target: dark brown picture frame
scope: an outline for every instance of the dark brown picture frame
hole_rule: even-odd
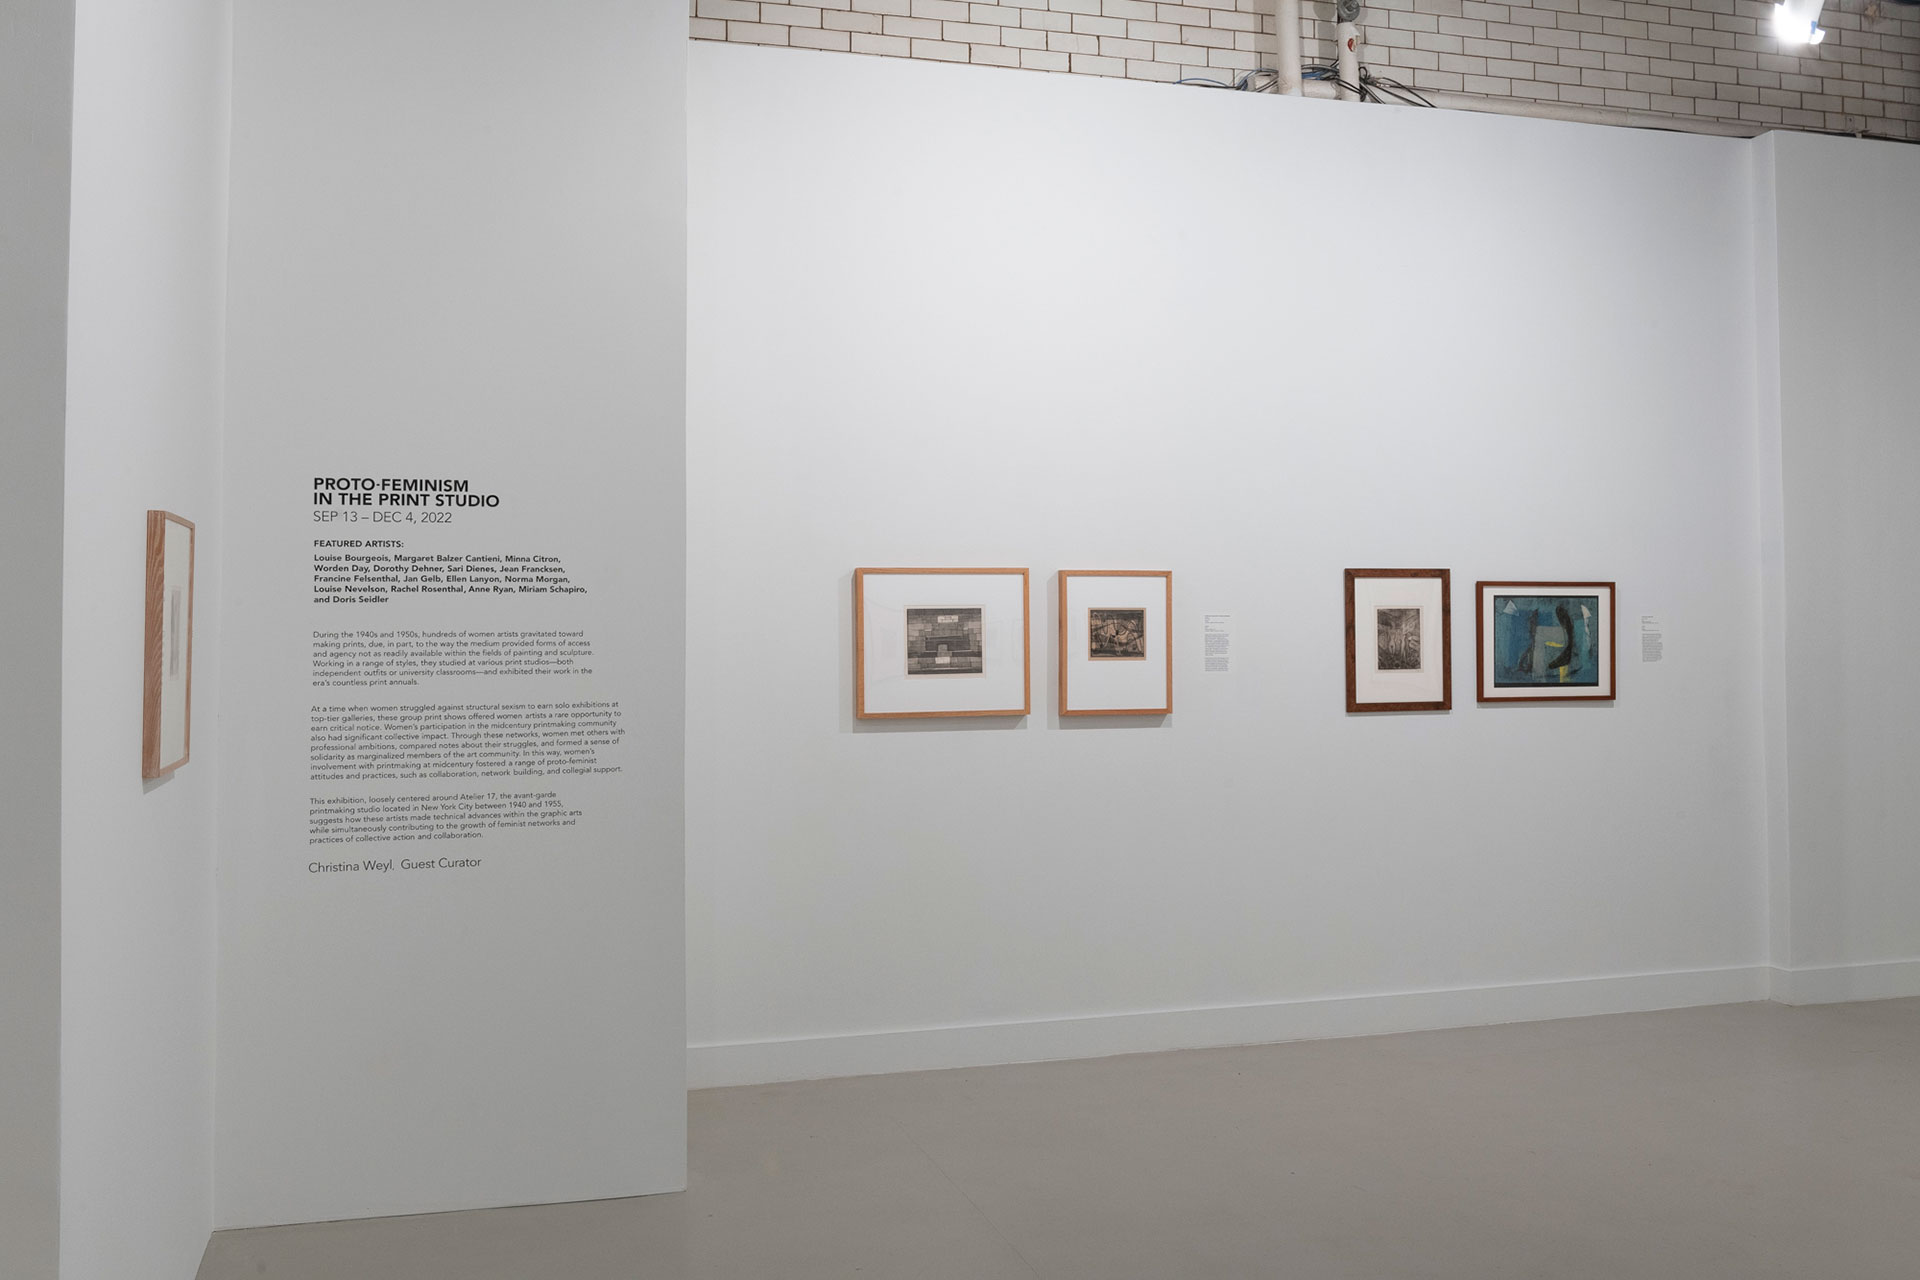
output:
[[[1608,703],[1617,699],[1617,593],[1615,581],[1487,580],[1475,583],[1476,699],[1479,703],[1599,701]],[[1544,692],[1521,691],[1487,693],[1490,684],[1488,636],[1489,611],[1493,597],[1490,592],[1513,594],[1562,595],[1594,594],[1604,596],[1605,627],[1604,686],[1589,692],[1550,692],[1563,686],[1541,685]]]
[[[1428,711],[1451,711],[1452,688],[1450,571],[1446,569],[1349,569],[1344,574],[1346,661],[1346,710],[1350,713]],[[1358,697],[1358,680],[1355,585],[1361,579],[1425,579],[1438,581],[1440,593],[1440,666],[1442,681],[1442,696],[1436,700],[1384,702],[1361,702]]]

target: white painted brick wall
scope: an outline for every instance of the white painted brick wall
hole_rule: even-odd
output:
[[[1361,18],[1362,64],[1418,88],[1523,100],[1620,108],[1687,121],[1736,121],[1771,127],[1870,133],[1920,140],[1920,12],[1881,0],[1872,18],[1859,0],[1830,0],[1821,22],[1830,32],[1821,45],[1789,51],[1770,35],[1771,0],[1692,0],[1673,6],[1621,0],[1535,0],[1529,5],[1457,0],[1367,0]],[[1171,82],[1191,78],[1228,82],[1272,61],[1276,49],[1274,0],[998,0],[821,0],[799,5],[760,0],[690,0],[691,37]],[[1302,21],[1304,57],[1330,63],[1334,54],[1334,7],[1330,0],[1305,0]]]

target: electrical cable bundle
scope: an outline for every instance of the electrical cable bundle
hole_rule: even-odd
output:
[[[1340,78],[1336,65],[1308,63],[1302,66],[1302,79],[1328,82],[1355,95],[1360,101],[1385,104],[1390,103],[1431,108],[1436,105],[1404,82],[1375,74],[1363,65],[1359,71],[1359,85]],[[1232,82],[1201,77],[1182,78],[1174,83],[1246,92],[1278,93],[1281,73],[1276,68],[1262,67],[1245,73]]]

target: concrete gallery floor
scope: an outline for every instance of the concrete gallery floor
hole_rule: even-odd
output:
[[[1920,999],[1802,1008],[1755,1004],[1366,1038],[705,1091],[692,1094],[691,1189],[683,1195],[223,1233],[212,1241],[199,1280],[736,1280],[874,1277],[878,1280],[1180,1280],[1209,1277],[1489,1280],[1493,1277],[1856,1280],[1920,1277]]]

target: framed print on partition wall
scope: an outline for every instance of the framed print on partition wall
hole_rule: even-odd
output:
[[[151,510],[147,513],[144,653],[142,775],[146,779],[160,778],[188,762],[190,755],[190,732],[195,525],[166,511]]]
[[[1346,703],[1347,712],[1448,711],[1451,707],[1450,571],[1445,569],[1349,569],[1345,571]]]
[[[1614,582],[1490,582],[1476,583],[1477,605],[1476,637],[1479,702],[1609,700],[1615,697]]]
[[[862,719],[963,716],[1023,716],[1030,711],[1030,649],[1028,571],[1024,568],[950,569],[860,568],[854,572],[856,716]]]
[[[1059,574],[1059,711],[1061,715],[1163,715],[1172,712],[1171,571],[1109,570],[1062,570]]]

